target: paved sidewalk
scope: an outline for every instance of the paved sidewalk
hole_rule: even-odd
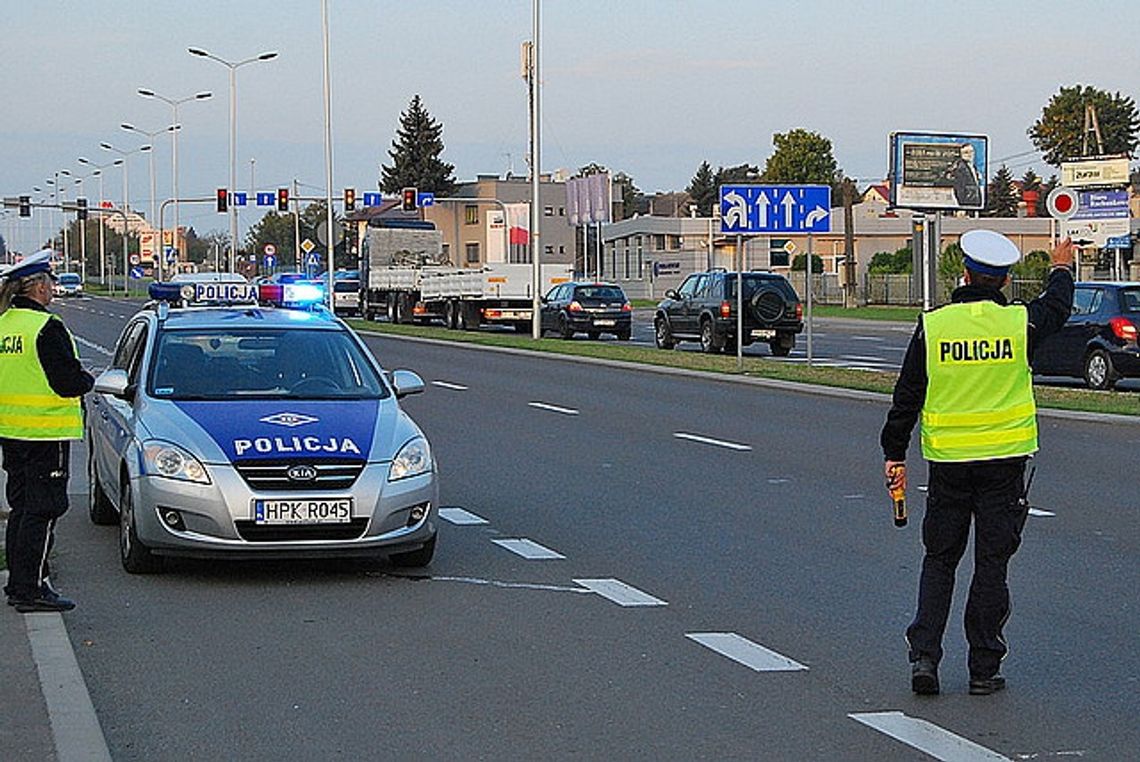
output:
[[[50,718],[40,685],[39,675],[33,656],[24,615],[5,605],[0,614],[0,758],[16,760],[56,760]],[[7,582],[7,571],[0,571],[0,582]],[[0,531],[6,522],[0,521]]]

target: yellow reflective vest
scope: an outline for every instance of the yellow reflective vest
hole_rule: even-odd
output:
[[[59,319],[50,313],[28,309],[10,308],[0,316],[0,437],[23,440],[55,440],[80,439],[83,435],[83,424],[80,398],[64,398],[53,392],[41,364],[36,345],[38,335],[49,319]]]
[[[921,439],[924,458],[932,461],[949,462],[984,460],[1027,455],[1038,450],[1035,402],[1032,387],[1032,374],[1028,361],[1028,319],[1025,305],[1004,306],[987,300],[947,305],[924,315],[926,360],[928,384],[922,415]]]

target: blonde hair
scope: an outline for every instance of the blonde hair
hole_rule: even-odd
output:
[[[21,278],[6,279],[0,287],[0,314],[5,313],[11,306],[12,300],[17,296],[26,295],[39,283],[45,280],[50,280],[50,276],[46,271]]]

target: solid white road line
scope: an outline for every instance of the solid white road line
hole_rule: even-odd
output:
[[[860,362],[881,363],[886,364],[892,362],[882,357],[874,356],[848,355],[840,355],[841,359]]]
[[[439,380],[435,380],[430,383],[435,386],[447,389],[461,391],[468,390],[468,387],[463,385]]]
[[[758,672],[773,671],[794,671],[807,670],[808,667],[751,641],[735,633],[712,632],[708,633],[686,633],[685,637],[690,639],[722,655]]]
[[[100,345],[85,339],[79,336],[75,335],[74,338],[77,344],[90,348],[98,352],[109,356],[113,354],[113,350],[105,348]]]
[[[1004,756],[922,719],[910,717],[899,711],[870,713],[852,713],[847,716],[857,721],[944,762],[974,762],[1010,760]]]
[[[883,337],[873,336],[868,336],[854,335],[849,338],[858,341],[866,341],[879,342],[883,341]]]
[[[749,451],[753,448],[749,445],[722,440],[715,439],[703,436],[684,432],[674,432],[674,437],[681,439],[725,448],[740,451]]]
[[[548,560],[565,559],[564,555],[525,538],[506,538],[502,539],[493,539],[492,542],[528,560]]]
[[[455,525],[473,525],[488,524],[489,522],[482,517],[457,507],[439,508],[439,517]]]
[[[1030,507],[1027,513],[1031,516],[1046,517],[1053,517],[1056,515],[1054,512],[1036,508]]]
[[[667,606],[666,602],[616,579],[607,578],[605,579],[573,579],[572,581],[623,607],[648,606]]]
[[[554,412],[566,415],[578,415],[579,411],[575,409],[562,407],[545,403],[532,401],[527,404],[533,408]]]

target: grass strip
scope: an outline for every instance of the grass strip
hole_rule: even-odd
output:
[[[743,373],[738,369],[736,355],[711,355],[688,351],[668,351],[616,342],[600,342],[546,338],[535,341],[526,334],[484,331],[453,331],[433,326],[403,325],[349,319],[350,324],[358,330],[381,334],[422,337],[482,346],[505,347],[552,354],[595,358],[732,375],[764,378],[891,394],[898,374],[893,373],[793,364],[760,357],[743,357]],[[1038,386],[1034,388],[1039,407],[1082,412],[1107,413],[1140,416],[1140,396],[1129,392],[1096,392],[1089,390]]]

